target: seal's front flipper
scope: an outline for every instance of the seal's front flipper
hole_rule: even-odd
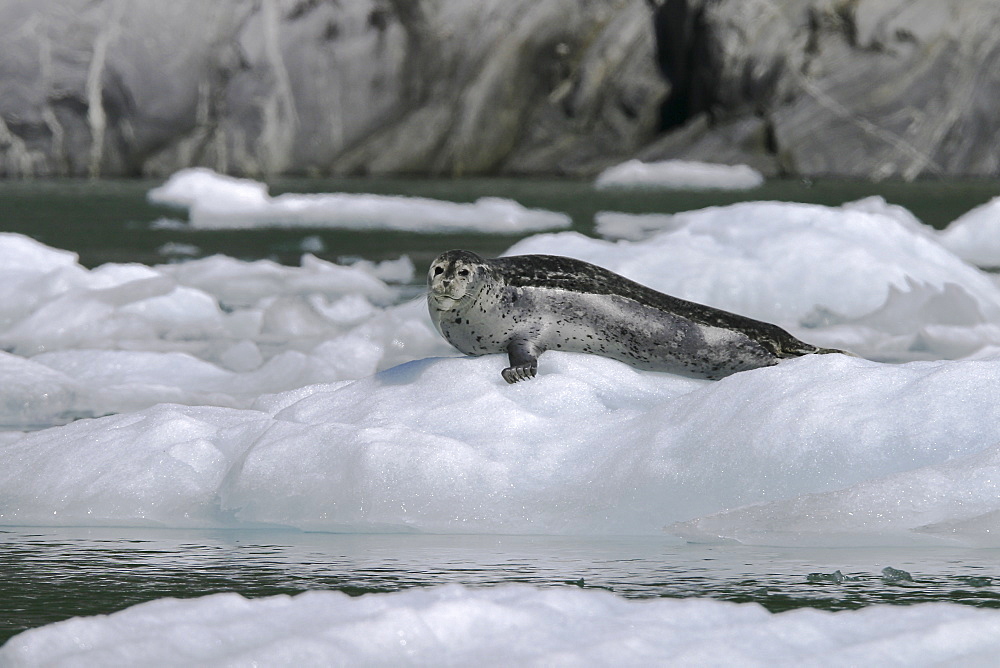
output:
[[[517,339],[510,342],[507,347],[510,365],[500,373],[506,382],[512,383],[533,378],[537,372],[537,358],[542,352],[532,343],[521,339]]]

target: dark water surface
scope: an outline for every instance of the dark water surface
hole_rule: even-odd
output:
[[[0,181],[0,231],[23,233],[51,246],[78,252],[84,265],[91,267],[108,262],[164,263],[169,258],[161,250],[165,244],[181,244],[198,247],[196,256],[220,253],[247,260],[266,258],[297,265],[302,254],[302,240],[319,241],[325,250],[313,253],[330,261],[349,256],[383,261],[406,253],[416,262],[420,274],[433,257],[446,248],[465,248],[489,255],[499,254],[524,235],[448,234],[310,229],[199,230],[166,228],[151,225],[159,219],[187,220],[185,212],[148,204],[145,193],[163,181],[123,180],[38,180],[34,181]],[[295,179],[270,182],[271,195],[287,192],[343,192],[411,195],[466,203],[487,195],[513,198],[525,206],[563,212],[573,217],[573,230],[592,235],[595,212],[670,213],[744,201],[775,200],[837,205],[876,194],[909,209],[924,222],[940,229],[968,210],[1000,194],[997,184],[988,180],[934,181],[911,183],[821,180],[813,182],[783,180],[769,181],[759,188],[745,191],[598,191],[585,181],[540,179],[469,179],[447,180],[397,179]]]
[[[105,614],[160,597],[192,597],[231,590],[248,597],[298,593],[308,590],[337,590],[353,595],[455,583],[476,586],[523,583],[539,586],[602,588],[626,597],[706,597],[729,601],[759,603],[775,613],[808,606],[828,610],[854,609],[877,603],[901,604],[946,601],[1000,609],[1000,550],[964,548],[767,548],[732,545],[690,545],[665,537],[609,537],[605,538],[502,536],[354,535],[268,531],[0,528],[0,644],[19,631],[79,615]],[[883,575],[886,567],[909,574],[912,580]]]

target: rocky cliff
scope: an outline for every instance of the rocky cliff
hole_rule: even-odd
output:
[[[195,163],[235,174],[589,174],[628,157],[700,159],[749,163],[768,173],[913,178],[924,175],[994,175],[1000,172],[1000,148],[994,139],[1000,124],[1000,5],[989,0],[229,0],[6,0],[0,8],[0,175],[162,175]]]
[[[808,176],[834,174],[877,179],[959,175],[996,176],[1000,171],[1000,3],[988,0],[666,0],[656,16],[661,60],[691,78],[675,77],[680,83],[667,102],[667,127],[675,128],[643,151],[646,158],[678,156],[748,162],[768,173]]]

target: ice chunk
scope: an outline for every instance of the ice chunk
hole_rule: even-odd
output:
[[[963,286],[949,282],[939,287],[920,283],[908,277],[906,290],[891,286],[885,302],[881,307],[860,317],[848,318],[819,308],[800,324],[817,329],[826,340],[835,340],[844,348],[861,352],[868,358],[884,361],[904,361],[918,359],[957,359],[982,353],[986,355],[1000,342],[1000,322],[985,315],[981,304],[969,294]]]
[[[304,252],[313,254],[322,252],[326,250],[326,244],[320,236],[316,235],[311,235],[302,239],[299,245],[300,249]]]
[[[746,165],[729,165],[677,160],[647,163],[639,160],[631,160],[606,169],[599,174],[595,182],[598,189],[617,188],[711,189],[748,189],[757,187],[764,183],[764,179],[760,172]]]
[[[506,254],[549,253],[568,255],[601,265],[663,292],[784,326],[805,340],[822,345],[845,348],[859,354],[907,359],[967,355],[988,346],[1000,345],[1000,291],[990,277],[956,257],[930,236],[912,231],[913,225],[900,222],[901,215],[801,204],[763,202],[739,204],[665,216],[633,216],[639,226],[650,224],[664,230],[645,241],[612,243],[569,232],[533,236],[514,245]],[[906,332],[906,342],[862,319],[881,309],[897,309],[899,294],[916,291],[905,307],[907,318],[893,321],[892,327]],[[823,333],[822,326],[844,324],[857,326]],[[610,220],[621,226],[628,220],[627,214],[615,214]],[[824,322],[823,314],[837,315]]]
[[[0,346],[36,363],[12,373],[10,400],[0,406],[0,423],[24,428],[58,424],[75,417],[133,410],[159,402],[246,407],[258,396],[314,383],[361,377],[418,356],[452,354],[452,350],[431,327],[424,303],[397,304],[412,289],[388,285],[380,276],[397,283],[411,279],[414,270],[409,258],[376,264],[362,261],[349,268],[306,255],[300,267],[286,267],[270,261],[246,262],[218,255],[175,265],[106,264],[91,271],[79,265],[74,254],[53,250],[17,234],[0,235],[0,255],[10,260],[0,271]]]
[[[622,239],[630,241],[641,241],[649,238],[657,233],[664,232],[681,226],[684,224],[672,214],[631,214],[606,211],[595,213],[595,231],[600,235],[609,239]]]
[[[827,582],[837,584],[841,584],[845,582],[851,582],[858,581],[862,578],[855,576],[846,576],[839,570],[837,570],[832,573],[811,573],[807,575],[807,581],[813,583],[823,583]]]
[[[888,567],[883,568],[881,574],[884,582],[889,583],[913,582],[913,579],[910,573],[906,571],[887,566]]]
[[[931,238],[935,236],[935,230],[924,223],[905,207],[889,203],[882,196],[870,196],[861,199],[843,204],[842,208],[848,211],[858,211],[892,218],[907,229],[911,233]]]
[[[1000,197],[996,197],[988,202],[973,209],[961,216],[950,224],[939,235],[940,242],[956,254],[969,262],[985,267],[1000,267]]]
[[[252,209],[265,205],[269,198],[266,185],[249,179],[243,179],[219,174],[208,168],[196,167],[181,170],[172,175],[164,184],[149,191],[148,198],[150,202],[185,209],[190,209],[204,202],[213,202],[217,206],[224,209]]]
[[[44,430],[0,446],[0,523],[13,524],[219,526],[284,526],[312,530],[580,534],[659,534],[664,530],[695,538],[725,536],[749,542],[802,540],[851,544],[877,538],[885,544],[940,541],[922,528],[932,522],[956,522],[947,539],[988,544],[992,536],[983,522],[963,527],[956,523],[1000,510],[997,467],[1000,438],[1000,410],[993,391],[1000,379],[1000,360],[885,365],[837,355],[812,356],[710,382],[640,371],[614,361],[587,355],[549,352],[537,380],[510,387],[498,375],[507,361],[501,356],[420,360],[357,381],[298,389],[239,410],[163,406]],[[188,441],[200,452],[213,452],[211,475],[162,456],[177,444],[189,461]],[[296,361],[276,358],[259,372],[301,374]]]
[[[79,405],[78,394],[84,389],[68,376],[39,363],[0,351],[0,429],[24,429],[61,423],[88,412]]]
[[[797,495],[780,501],[734,509],[671,526],[670,531],[697,541],[722,537],[749,543],[761,541],[792,543],[840,542],[852,540],[842,535],[909,536],[912,542],[925,542],[920,537],[957,538],[979,544],[998,544],[997,519],[1000,514],[1000,445],[992,445],[969,454],[891,474],[873,475],[868,479],[835,491]],[[941,387],[950,402],[961,402],[961,390]],[[955,438],[962,438],[963,428],[956,423]],[[914,413],[909,419],[919,422],[922,418]],[[940,373],[950,375],[949,370],[941,369]],[[984,442],[995,442],[991,436]]]
[[[196,245],[177,242],[168,242],[158,247],[157,252],[161,255],[168,257],[179,258],[196,257],[202,253],[201,249]]]
[[[0,648],[0,663],[9,666],[147,665],[175,657],[177,665],[370,665],[415,666],[440,665],[596,665],[880,665],[890,656],[896,665],[991,665],[1000,651],[1000,611],[953,604],[895,606],[881,605],[833,614],[809,609],[773,614],[756,604],[739,604],[708,599],[628,600],[607,592],[568,587],[542,588],[514,585],[490,588],[450,586],[354,597],[327,591],[249,599],[231,592],[191,599],[159,599],[107,615],[71,619],[21,633]]]
[[[567,214],[527,208],[510,199],[484,197],[473,203],[460,203],[417,197],[341,193],[268,195],[266,185],[252,181],[223,176],[202,167],[177,171],[164,185],[149,191],[149,201],[188,208],[191,227],[206,229],[265,227],[323,227],[357,229],[388,229],[415,232],[446,232],[465,231],[489,233],[513,233],[570,227],[572,221]]]
[[[63,268],[77,268],[78,257],[76,253],[52,248],[30,238],[16,233],[0,233],[0,272],[7,274],[27,273],[32,274],[48,273]]]

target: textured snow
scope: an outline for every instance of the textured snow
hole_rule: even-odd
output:
[[[833,532],[902,544],[940,540],[927,525],[951,523],[946,539],[979,544],[996,543],[996,535],[973,521],[1000,510],[994,447],[1000,442],[1000,409],[995,400],[1000,361],[922,362],[892,366],[838,355],[810,357],[712,382],[638,371],[614,361],[571,353],[546,353],[536,380],[510,388],[498,375],[506,361],[499,357],[418,360],[360,380],[308,387],[262,398],[250,409],[164,405],[35,432],[0,445],[0,523],[19,525],[120,525],[198,527],[278,526],[331,531],[414,531],[460,533],[631,534],[692,533],[675,525],[757,504],[771,504],[726,528],[699,531],[700,536],[767,540],[768,531],[784,530],[823,541]]]
[[[318,666],[337,665],[392,666],[510,666],[514,665],[635,666],[775,665],[780,666],[878,665],[883,666],[994,665],[1000,648],[1000,611],[945,604],[910,606],[872,606],[861,610],[835,613],[806,609],[773,615],[757,604],[738,604],[706,599],[627,600],[604,591],[516,586],[476,589],[452,586],[351,598],[342,593],[319,591],[249,600],[231,592],[194,599],[160,599],[105,616],[72,619],[21,633],[0,649],[0,664],[14,668],[33,666],[221,666],[244,665]]]
[[[830,546],[944,544],[1000,547],[1000,293],[994,278],[966,262],[904,209],[871,198],[839,207],[769,203],[741,204],[651,219],[607,214],[597,221],[630,234],[632,241],[601,241],[570,233],[537,235],[515,245],[508,253],[555,253],[587,259],[671,294],[778,323],[808,341],[860,354],[805,357],[711,382],[641,371],[600,357],[547,351],[534,381],[509,386],[500,378],[504,357],[459,358],[432,329],[422,299],[405,301],[415,270],[408,260],[340,266],[306,254],[297,268],[216,256],[167,265],[110,264],[87,270],[74,255],[11,233],[0,235],[0,424],[0,526],[288,527],[320,531],[594,535],[672,535],[684,540]],[[828,613],[806,610],[772,615],[760,607],[694,599],[631,601],[597,590],[518,588],[470,589],[457,586],[352,598],[329,592],[251,600],[230,593],[190,600],[160,599],[107,616],[73,619],[24,632],[0,648],[0,664],[13,666],[202,665],[546,665],[757,664],[778,665],[990,665],[1000,649],[998,612],[943,604]],[[252,183],[209,181],[202,196],[267,201],[266,190]]]
[[[191,168],[177,172],[161,186],[150,191],[148,197],[151,202],[188,209],[190,226],[201,229],[272,227],[320,227],[371,230],[383,229],[432,233],[464,231],[509,234],[570,227],[572,221],[566,214],[526,208],[511,199],[484,197],[473,203],[457,203],[418,197],[339,193],[305,194],[288,193],[272,197],[268,194],[266,185],[255,181],[224,176],[205,168]]]
[[[996,197],[988,202],[971,210],[951,223],[940,235],[941,243],[957,255],[972,263],[986,267],[1000,267],[1000,197]]]
[[[609,242],[566,233],[533,236],[509,249],[510,254],[559,252],[600,264],[666,293],[780,324],[810,342],[844,348],[866,357],[884,360],[940,359],[992,354],[1000,343],[1000,292],[993,277],[968,264],[940,244],[933,232],[920,226],[912,214],[874,198],[838,207],[774,202],[738,204],[670,215],[600,214],[597,227],[644,240]]]
[[[597,176],[595,186],[600,189],[621,188],[700,189],[720,189],[739,190],[755,188],[764,183],[764,177],[758,171],[746,165],[727,165],[690,161],[672,160],[648,163],[637,160],[631,160],[606,169]]]
[[[499,376],[504,357],[461,358],[432,330],[423,300],[401,301],[414,270],[407,260],[342,267],[306,255],[298,268],[215,256],[178,264],[80,266],[75,256],[16,235],[0,235],[4,298],[0,303],[0,417],[7,428],[39,430],[0,438],[0,522],[7,524],[124,525],[187,527],[279,526],[313,530],[584,534],[675,534],[700,540],[736,539],[748,542],[942,542],[997,545],[997,471],[1000,296],[993,278],[956,257],[898,208],[870,200],[838,207],[768,203],[743,204],[674,215],[667,229],[638,242],[608,242],[570,233],[538,235],[516,244],[509,252],[555,252],[590,260],[672,294],[778,323],[810,342],[851,350],[861,357],[831,355],[799,359],[713,383],[648,372],[598,357],[546,352],[536,381],[508,387]]]
[[[407,258],[379,264],[360,262],[346,268],[305,254],[300,267],[285,267],[269,261],[245,262],[222,256],[151,267],[134,264],[107,264],[90,271],[79,264],[74,254],[52,249],[18,234],[0,234],[0,348],[0,377],[9,379],[0,390],[0,424],[9,427],[43,426],[75,417],[129,411],[161,402],[247,407],[259,395],[315,383],[362,377],[411,358],[452,353],[427,321],[423,302],[403,302],[399,284],[412,280],[414,268]]]

